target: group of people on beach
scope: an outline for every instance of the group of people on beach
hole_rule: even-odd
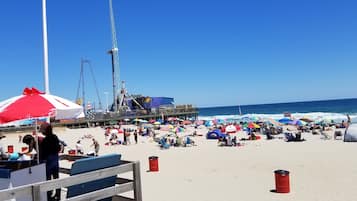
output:
[[[351,124],[351,118],[347,113],[347,120],[340,123],[333,123],[335,122],[327,123],[318,123],[310,122],[306,124],[302,125],[297,125],[283,126],[283,124],[277,125],[272,124],[265,122],[255,122],[257,126],[256,128],[245,127],[243,122],[238,123],[239,127],[243,128],[247,135],[248,136],[238,139],[236,135],[223,132],[221,132],[225,129],[221,128],[229,125],[213,125],[210,129],[209,133],[215,130],[219,130],[223,135],[218,137],[218,146],[236,146],[240,141],[245,140],[256,140],[261,138],[261,135],[266,136],[266,140],[278,139],[282,139],[288,142],[302,142],[306,140],[302,137],[303,133],[311,133],[314,135],[321,135],[323,139],[330,139],[334,137],[335,140],[339,136],[343,136],[341,130],[336,130],[342,128],[346,130]],[[333,136],[329,135],[327,131],[334,132]],[[282,136],[278,134],[284,134]]]
[[[145,129],[146,132],[143,131],[145,130],[141,127],[140,127],[136,129],[124,128],[122,129],[120,125],[116,126],[110,127],[105,127],[105,131],[104,134],[107,141],[106,145],[130,145],[132,136],[133,136],[135,144],[139,143],[138,142],[138,136],[151,135],[151,131],[149,128]]]
[[[175,134],[171,135],[173,136],[168,135],[161,137],[158,142],[159,146],[163,149],[167,149],[171,147],[183,147],[194,146],[196,145],[194,140],[189,136],[178,136],[176,132]]]
[[[94,138],[90,138],[92,139],[92,144],[90,146],[94,148],[94,151],[92,152],[88,152],[87,155],[91,155],[98,156],[99,152],[100,146],[99,142]],[[81,140],[79,140],[76,142],[75,149],[77,154],[79,155],[83,155],[85,154],[83,145],[81,144]]]

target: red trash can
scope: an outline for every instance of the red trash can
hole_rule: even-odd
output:
[[[283,170],[277,170],[273,172],[276,174],[275,175],[275,179],[276,191],[278,193],[289,193],[290,191],[289,171]]]
[[[14,146],[12,145],[8,145],[8,151],[6,152],[11,153],[15,152],[14,151]]]
[[[151,172],[155,171],[159,171],[158,162],[158,157],[156,156],[150,156],[149,159],[149,167]]]
[[[76,150],[72,149],[70,150],[68,150],[68,154],[71,155],[76,155]]]

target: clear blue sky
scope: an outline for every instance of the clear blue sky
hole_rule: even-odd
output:
[[[357,97],[356,85],[357,67],[357,1],[333,0],[253,0],[246,1],[234,0],[113,0],[120,56],[120,77],[124,80],[130,93],[152,96],[163,96],[174,97],[177,104],[193,104],[197,106],[212,106],[266,103],[345,98]],[[80,61],[82,57],[91,60],[102,104],[106,102],[104,92],[109,91],[109,100],[112,100],[111,57],[106,53],[111,47],[111,35],[108,0],[47,0],[50,93],[72,100],[76,99],[80,70]],[[42,0],[0,0],[0,63],[2,74],[0,81],[1,87],[0,101],[20,94],[24,87],[36,87],[44,91],[42,27]],[[86,99],[97,102],[94,85],[88,68],[85,73],[86,81]]]

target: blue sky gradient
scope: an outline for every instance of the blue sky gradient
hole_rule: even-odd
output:
[[[255,0],[248,1],[226,0],[165,1],[161,0],[113,0],[120,57],[120,78],[125,80],[129,93],[153,96],[163,96],[174,97],[177,104],[192,104],[203,107],[212,106],[236,105],[348,98],[356,97],[357,53],[357,22],[356,1],[338,0]],[[107,52],[111,47],[111,35],[109,13],[109,5],[107,0],[67,0],[55,1],[47,0],[50,93],[72,100],[76,98],[79,78],[81,57],[91,61],[102,103],[105,104],[105,91],[109,92],[109,100],[112,100],[111,57]],[[20,94],[24,87],[36,87],[44,91],[42,27],[42,0],[1,0],[0,5],[0,64],[2,72],[0,101]],[[88,67],[85,71],[86,85],[86,100],[98,103],[95,87]]]

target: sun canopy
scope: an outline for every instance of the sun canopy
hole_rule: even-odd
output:
[[[79,105],[68,100],[57,96],[46,94],[40,91],[35,88],[25,88],[22,95],[11,98],[4,101],[0,102],[0,124],[3,124],[19,120],[35,118],[46,117],[53,117],[56,119],[73,119],[77,118],[84,117],[83,108]]]
[[[357,124],[353,124],[349,126],[346,131],[344,137],[344,142],[357,142]]]

